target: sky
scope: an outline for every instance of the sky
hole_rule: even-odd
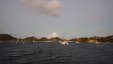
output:
[[[44,37],[49,37],[56,36],[64,38],[84,37],[97,36],[106,36],[113,35],[113,0],[0,0],[0,33],[7,33],[12,35],[16,37],[20,37],[23,38],[32,35],[32,36],[36,36],[37,38]]]

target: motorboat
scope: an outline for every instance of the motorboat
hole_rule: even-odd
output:
[[[68,41],[66,40],[62,40],[64,41],[60,41],[60,44],[67,45],[68,45]]]

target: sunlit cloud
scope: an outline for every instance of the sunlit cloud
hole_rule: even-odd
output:
[[[54,38],[59,36],[56,32],[52,32],[54,33],[48,35],[47,37],[50,38]]]
[[[38,14],[52,16],[59,16],[59,11],[61,6],[61,2],[58,0],[21,0],[22,3],[26,6],[33,10]]]

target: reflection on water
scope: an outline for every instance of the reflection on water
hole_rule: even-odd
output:
[[[78,44],[74,43],[69,43],[68,45],[64,45],[52,43],[27,43],[23,44],[19,43],[0,43],[0,64],[108,64],[113,63],[113,44],[97,44],[99,45],[93,44],[86,44],[82,43]]]

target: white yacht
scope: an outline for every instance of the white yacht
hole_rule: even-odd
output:
[[[76,41],[76,43],[81,43],[78,41]]]
[[[62,40],[64,41],[60,41],[60,44],[67,45],[68,45],[68,41],[66,40]]]

